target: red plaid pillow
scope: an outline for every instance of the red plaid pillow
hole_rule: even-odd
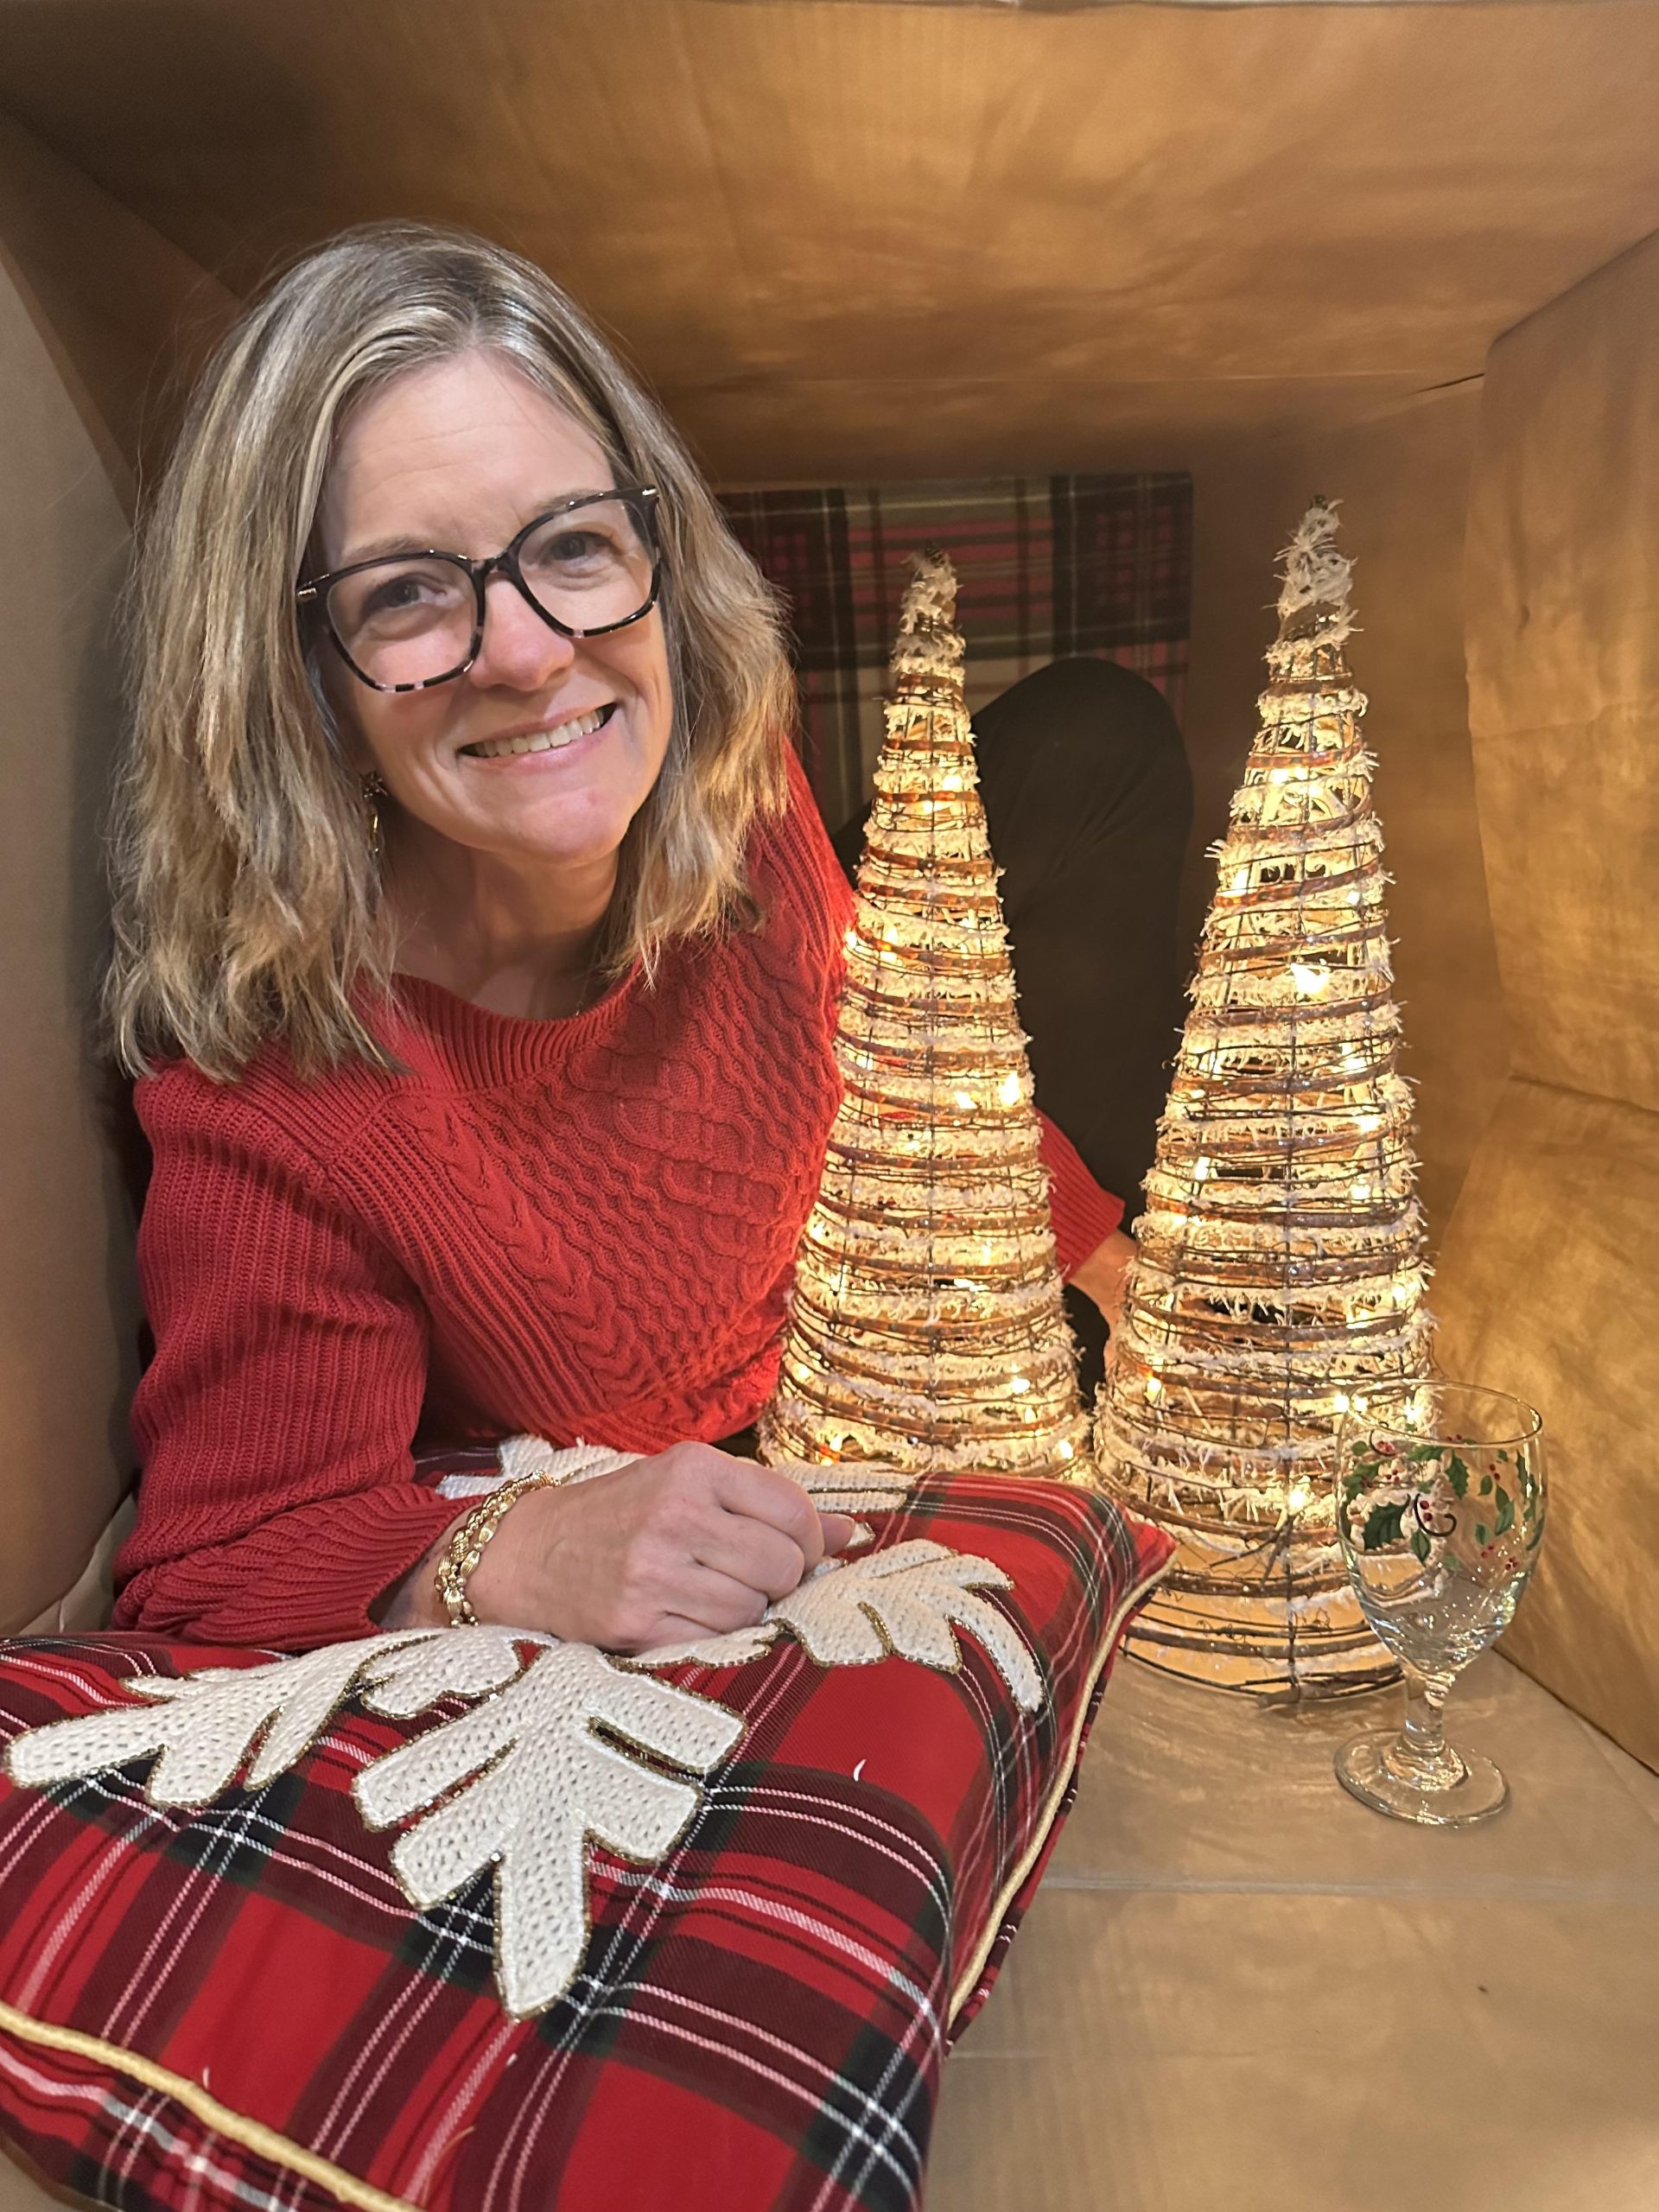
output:
[[[909,2212],[917,2204],[943,2053],[982,2000],[1052,1844],[1096,1698],[1126,1617],[1164,1567],[1167,1544],[1080,1488],[961,1478],[918,1485],[866,1549],[823,1571],[754,1635],[650,1668],[492,1629],[383,1637],[296,1658],[111,1636],[14,1643],[0,1656],[0,2121],[51,2181],[126,2212],[320,2212],[331,2204],[512,2212],[619,2212],[619,2208]]]

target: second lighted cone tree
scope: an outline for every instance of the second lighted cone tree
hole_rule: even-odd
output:
[[[858,888],[836,1048],[846,1091],[830,1136],[819,1197],[803,1238],[778,1388],[760,1427],[762,1453],[772,1462],[878,1461],[920,1473],[974,1469],[1062,1478],[1083,1471],[1088,1438],[1061,1297],[1039,1133],[963,696],[962,639],[954,625],[956,575],[942,555],[922,556],[905,599],[893,661],[893,691]]]
[[[1357,1612],[1335,1542],[1330,1459],[1336,1426],[1377,1384],[1421,1376],[1428,1357],[1421,1215],[1414,1192],[1410,1090],[1396,1069],[1400,1030],[1385,925],[1382,844],[1359,726],[1366,702],[1348,671],[1350,562],[1336,549],[1334,509],[1317,501],[1289,547],[1258,731],[1219,853],[1219,884],[1204,929],[1193,995],[1153,1168],[1095,1441],[1108,1487],[1178,1539],[1174,1568],[1130,1630],[1131,1649],[1169,1670],[1228,1688],[1283,1694],[1364,1688],[1395,1671]]]

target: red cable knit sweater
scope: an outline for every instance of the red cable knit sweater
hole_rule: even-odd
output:
[[[391,1077],[356,1066],[303,1084],[270,1052],[230,1088],[176,1064],[140,1084],[137,1101],[156,1160],[139,1243],[143,1287],[158,1346],[134,1408],[143,1475],[137,1527],[118,1562],[118,1625],[210,1641],[297,1649],[372,1632],[368,1605],[416,1561],[459,1509],[411,1478],[411,1449],[524,1432],[651,1452],[683,1439],[719,1440],[751,1422],[772,1386],[795,1247],[812,1200],[838,1090],[831,1049],[849,892],[798,768],[786,815],[757,832],[750,860],[766,926],[671,949],[651,988],[630,976],[578,1016],[543,1021],[498,1017],[423,982],[403,980],[387,1035],[407,1071]],[[1061,1267],[1069,1273],[1121,1217],[1058,1131],[1045,1127]]]

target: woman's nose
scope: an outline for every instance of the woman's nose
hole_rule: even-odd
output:
[[[540,689],[574,662],[575,644],[544,620],[527,601],[510,579],[499,575],[491,578],[486,588],[486,613],[483,638],[467,680],[480,689],[499,685],[525,690]]]

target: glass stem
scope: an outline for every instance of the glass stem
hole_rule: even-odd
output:
[[[1407,1700],[1404,1730],[1388,1754],[1389,1764],[1402,1778],[1421,1789],[1440,1789],[1454,1787],[1465,1776],[1464,1762],[1446,1741],[1443,1728],[1443,1706],[1456,1677],[1453,1674],[1423,1674],[1408,1664],[1404,1669]]]

